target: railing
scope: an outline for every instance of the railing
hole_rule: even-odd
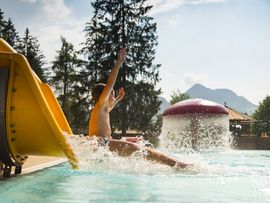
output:
[[[269,137],[270,135],[270,120],[262,120],[260,121],[256,121],[253,126],[253,130],[257,136],[260,136],[264,134],[265,135],[266,133]]]
[[[255,123],[251,123],[248,125],[242,125],[241,122],[234,122],[230,123],[229,129],[232,134],[232,135],[237,136],[247,135],[266,136],[270,136],[270,120],[260,120],[258,121],[253,122]]]

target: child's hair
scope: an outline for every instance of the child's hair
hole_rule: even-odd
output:
[[[97,103],[99,99],[99,98],[103,91],[106,85],[102,83],[97,83],[99,84],[96,84],[92,90],[92,98],[94,99],[95,103]]]

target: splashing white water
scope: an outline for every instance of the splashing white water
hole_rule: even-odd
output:
[[[229,145],[229,136],[230,134],[228,129],[229,125],[228,115],[207,115],[197,114],[196,116],[189,114],[187,115],[166,116],[163,118],[163,122],[162,131],[160,137],[160,144],[161,148],[165,148],[173,150],[186,149],[194,148],[197,149],[206,149],[220,147],[224,147]]]
[[[143,149],[137,152],[128,157],[120,157],[116,153],[109,151],[108,146],[100,146],[99,142],[97,137],[91,137],[80,135],[75,135],[67,139],[72,146],[79,160],[79,165],[81,170],[92,171],[111,171],[128,173],[143,174],[168,174],[175,173],[181,169],[178,169],[147,160],[143,158]],[[187,159],[189,157],[184,155],[180,157],[178,155],[177,159],[190,163],[191,161]],[[183,169],[180,171],[188,171]]]
[[[69,142],[72,146],[79,160],[79,163],[81,170],[92,171],[109,171],[140,174],[169,174],[178,173],[180,169],[178,169],[143,159],[143,150],[138,151],[129,157],[120,157],[115,153],[110,151],[107,146],[100,146],[97,136],[91,137],[80,135],[76,135],[68,138]],[[182,162],[193,164],[193,167],[186,170],[180,170],[183,173],[201,173],[201,170],[209,170],[206,162],[202,160],[200,154],[192,149],[192,142],[190,126],[193,118],[185,116],[168,116],[164,118],[162,132],[160,138],[160,146],[158,150]],[[196,149],[206,149],[228,146],[228,116],[200,116],[195,119],[197,119],[197,131],[198,133],[196,143]],[[141,143],[140,143],[142,150],[145,146]]]

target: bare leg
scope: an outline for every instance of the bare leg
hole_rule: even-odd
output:
[[[180,162],[162,153],[156,151],[150,148],[146,147],[144,150],[145,154],[144,155],[147,160],[155,161],[160,163],[163,164],[168,165],[172,167],[175,166],[180,168],[184,168],[192,165],[181,162]],[[121,156],[129,156],[133,153],[140,150],[140,148],[135,144],[130,142],[118,140],[111,139],[113,140],[110,140],[108,145],[110,151],[116,152]]]
[[[119,140],[111,139],[108,144],[110,152],[111,151],[116,152],[121,156],[129,156],[133,153],[137,151],[139,151],[139,146],[131,142],[123,141]]]
[[[188,164],[185,163],[181,162],[180,162],[173,158],[168,156],[167,155],[154,150],[150,148],[145,148],[147,154],[146,155],[146,159],[159,162],[159,163],[167,165],[173,167],[175,166],[180,168],[184,168],[192,165]]]

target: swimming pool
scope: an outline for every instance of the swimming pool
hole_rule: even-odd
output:
[[[195,163],[194,168],[187,170],[179,170],[157,164],[150,163],[139,159],[132,160],[104,155],[108,159],[106,160],[87,158],[82,169],[78,171],[73,171],[67,162],[63,164],[36,172],[28,175],[21,176],[0,182],[0,202],[92,202],[208,202],[231,202],[261,202],[270,202],[270,151],[239,151],[227,149],[221,150],[208,150],[201,152],[191,152],[175,151],[174,155],[178,157]]]

